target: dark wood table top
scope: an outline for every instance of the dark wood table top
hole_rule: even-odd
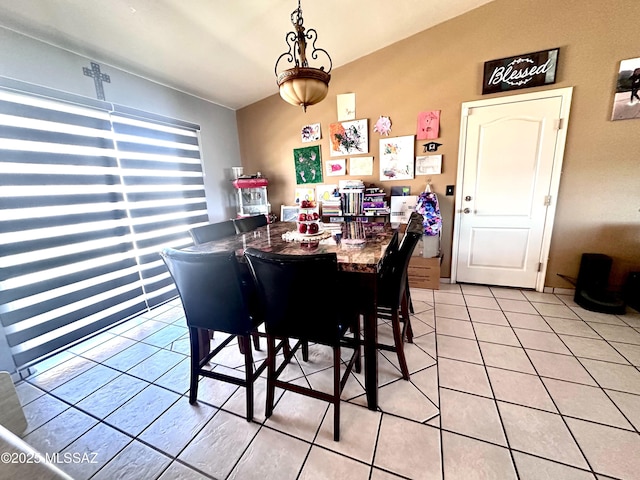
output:
[[[295,231],[296,227],[296,222],[277,222],[257,229],[253,231],[217,240],[188,248],[193,251],[206,251],[210,252],[235,250],[238,256],[242,256],[245,249],[251,247],[264,251],[294,255],[302,255],[322,253],[337,253],[338,264],[340,271],[366,273],[377,273],[384,253],[393,235],[390,225],[386,225],[382,231],[368,231],[366,241],[363,246],[357,246],[347,245],[345,241],[338,245],[332,237],[321,240],[316,248],[309,248],[298,242],[286,242],[282,237],[286,232]]]

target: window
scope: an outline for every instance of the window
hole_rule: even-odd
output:
[[[22,366],[88,335],[176,296],[173,284],[158,254],[163,246],[181,247],[190,244],[188,226],[207,221],[207,217],[197,127],[120,107],[84,99],[80,103],[58,98],[50,98],[0,88],[0,249],[0,319],[16,365]]]

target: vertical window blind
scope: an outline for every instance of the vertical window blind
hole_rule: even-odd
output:
[[[173,284],[158,254],[163,246],[181,247],[189,244],[188,225],[207,221],[206,205],[196,129],[79,104],[0,89],[0,275],[0,319],[15,362],[20,367],[102,329],[176,296]]]

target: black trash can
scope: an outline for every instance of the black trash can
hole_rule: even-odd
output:
[[[611,314],[624,314],[626,309],[625,301],[618,294],[608,291],[609,276],[612,264],[612,258],[604,254],[590,253],[582,254],[579,272],[576,285],[574,300],[577,304],[586,309],[592,311]]]
[[[640,311],[640,272],[630,272],[624,287],[624,298],[628,305],[633,308],[637,311]]]

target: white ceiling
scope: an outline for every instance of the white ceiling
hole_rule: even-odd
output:
[[[238,109],[277,92],[274,70],[275,59],[287,49],[285,34],[293,29],[290,20],[291,12],[297,8],[297,0],[0,0],[0,25],[76,53],[102,64],[112,66],[233,109]],[[335,68],[491,1],[480,0],[302,0],[304,28],[316,28],[318,35],[316,47],[329,51]]]

